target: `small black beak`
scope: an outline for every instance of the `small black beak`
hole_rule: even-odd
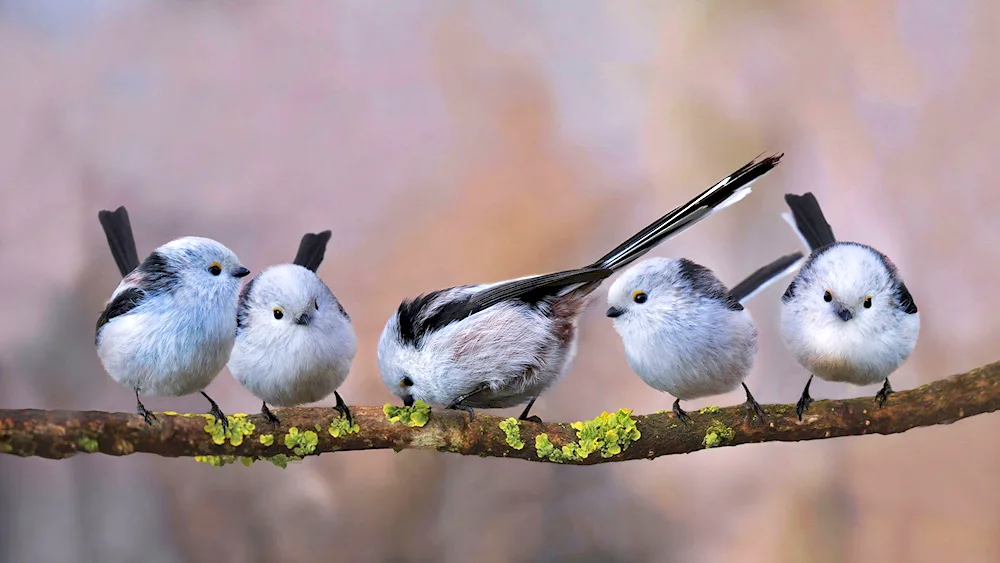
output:
[[[297,325],[301,325],[306,326],[311,322],[311,317],[308,313],[304,313],[295,321]]]
[[[407,394],[403,396],[402,395],[402,400],[405,407],[412,407],[414,403],[414,400],[412,396],[413,395]]]
[[[845,322],[850,320],[853,316],[851,312],[846,308],[838,308],[837,315]]]
[[[246,268],[241,266],[233,272],[233,276],[237,278],[242,278],[250,274],[250,270]]]
[[[625,313],[625,310],[614,307],[610,307],[606,313],[607,317],[616,318]]]

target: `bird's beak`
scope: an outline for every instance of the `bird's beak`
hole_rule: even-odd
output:
[[[838,307],[836,312],[839,317],[845,322],[850,320],[853,316],[850,310],[844,307]]]
[[[250,270],[246,268],[241,266],[234,271],[232,275],[237,278],[242,278],[250,274]]]
[[[412,407],[414,403],[414,399],[412,395],[408,394],[406,394],[401,397],[404,405],[406,407]]]
[[[616,318],[625,313],[625,310],[614,307],[610,307],[606,313],[607,317]]]
[[[311,315],[307,313],[304,313],[295,321],[297,325],[301,325],[306,326],[311,322]]]

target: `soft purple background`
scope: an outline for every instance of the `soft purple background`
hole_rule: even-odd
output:
[[[872,244],[895,259],[920,307],[923,327],[917,350],[892,381],[899,390],[998,359],[998,141],[1000,137],[1000,5],[983,1],[762,2],[524,2],[351,2],[0,0],[0,393],[0,406],[131,411],[132,395],[104,375],[93,349],[93,322],[118,280],[95,211],[127,204],[142,254],[174,237],[192,233],[222,239],[253,271],[291,258],[302,232],[332,228],[334,235],[321,274],[353,314],[359,338],[358,357],[342,393],[349,403],[379,405],[392,399],[378,377],[374,351],[384,321],[403,297],[445,286],[502,279],[581,265],[762,151],[786,151],[785,161],[746,201],[655,250],[655,255],[690,256],[732,283],[770,259],[798,248],[798,240],[780,219],[783,192],[816,192],[839,236]],[[283,471],[268,464],[216,468],[179,458],[83,456],[63,461],[0,457],[0,561],[133,561],[670,561],[995,561],[1000,559],[1000,416],[989,415],[901,435],[748,446],[585,469],[421,452],[366,452],[310,458]],[[651,390],[631,373],[601,305],[586,313],[575,370],[535,406],[546,420],[578,420],[624,406],[643,413],[668,408],[672,398]],[[761,351],[748,382],[761,403],[794,402],[807,376],[782,349],[777,324],[780,288],[776,284],[749,304],[761,330]],[[208,390],[227,412],[256,412],[260,404],[224,371]],[[877,389],[816,382],[816,398],[873,395]],[[150,399],[151,409],[202,412],[203,398]],[[738,392],[688,406],[741,402]]]

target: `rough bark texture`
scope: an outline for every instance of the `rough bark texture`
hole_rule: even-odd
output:
[[[693,423],[685,426],[668,412],[632,417],[641,436],[623,445],[620,453],[593,451],[584,457],[546,453],[546,447],[536,448],[536,436],[543,432],[557,451],[566,444],[582,443],[582,436],[569,424],[520,422],[517,426],[522,447],[500,427],[504,419],[481,412],[470,423],[467,413],[434,409],[423,427],[390,422],[380,407],[351,407],[359,431],[334,438],[329,429],[339,418],[339,412],[329,408],[299,408],[276,410],[282,424],[273,430],[259,415],[233,417],[234,426],[250,421],[255,427],[251,434],[239,433],[219,444],[218,427],[213,441],[210,422],[203,416],[160,413],[151,427],[135,414],[82,411],[0,410],[0,453],[60,459],[82,452],[120,456],[139,452],[171,457],[194,456],[242,456],[253,458],[314,455],[337,451],[384,449],[434,449],[462,454],[588,465],[693,452],[711,447],[773,441],[797,441],[869,434],[895,434],[919,427],[950,423],[968,417],[1000,409],[1000,361],[910,390],[893,393],[883,408],[877,408],[872,397],[813,403],[801,422],[796,418],[794,405],[764,405],[768,418],[765,425],[747,425],[742,407],[712,408],[690,413]]]

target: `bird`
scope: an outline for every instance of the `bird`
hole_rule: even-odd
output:
[[[541,422],[539,416],[527,416],[537,397],[566,374],[577,349],[578,319],[585,308],[597,298],[593,292],[614,272],[630,264],[658,244],[721,209],[739,201],[750,193],[750,184],[777,166],[783,154],[749,162],[688,202],[677,207],[586,267],[486,284],[458,286],[426,293],[403,301],[387,321],[378,344],[378,363],[384,384],[408,407],[418,400],[468,412],[471,421],[475,408],[507,408],[527,403],[518,420]]]
[[[758,331],[750,313],[742,305],[770,283],[793,272],[805,256],[801,252],[795,252],[779,258],[757,270],[730,290],[706,267],[685,258],[653,258],[642,261],[625,271],[609,288],[607,313],[622,341],[630,367],[648,386],[675,396],[672,411],[686,425],[691,419],[680,406],[680,402],[730,392],[742,384],[746,397],[748,420],[765,421],[765,412],[752,395],[744,380],[751,370],[757,350]]]
[[[140,396],[177,397],[199,392],[210,402],[210,413],[227,429],[228,421],[216,402],[203,391],[227,363],[235,340],[237,299],[242,278],[250,273],[233,251],[215,240],[199,237],[181,237],[158,247],[140,263],[127,210],[122,206],[114,211],[103,210],[97,213],[113,257],[123,278],[99,315],[96,326],[95,343],[102,366],[114,380],[135,392],[137,404],[136,411],[149,425],[156,418],[142,403]]]
[[[261,414],[274,426],[281,421],[266,405],[289,407],[323,400],[332,393],[336,398],[336,409],[350,422],[351,412],[337,390],[348,376],[356,350],[356,338],[350,317],[340,302],[316,272],[323,260],[332,231],[327,230],[320,233],[308,233],[302,237],[298,251],[292,263],[272,266],[262,271],[246,284],[240,294],[237,315],[236,342],[228,365],[232,374],[237,381],[262,401]]]
[[[883,253],[868,245],[837,240],[814,194],[808,192],[801,195],[785,194],[785,200],[792,213],[782,214],[810,250],[809,256],[781,298],[781,332],[787,348],[801,366],[809,370],[810,376],[795,409],[799,419],[813,401],[809,389],[814,376],[833,382],[845,382],[860,386],[884,383],[876,395],[877,406],[881,408],[893,391],[888,377],[907,360],[916,346],[920,326],[918,308],[895,264]]]

